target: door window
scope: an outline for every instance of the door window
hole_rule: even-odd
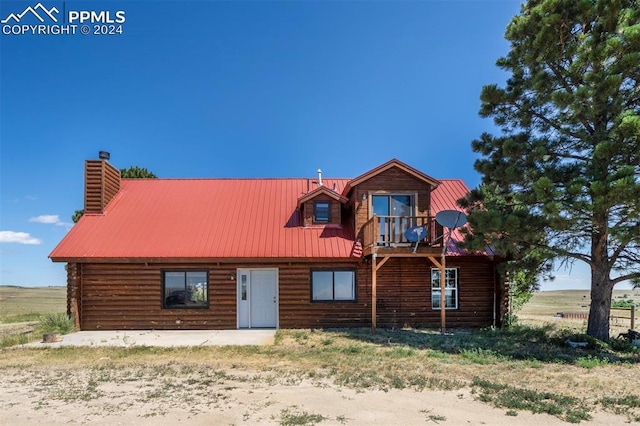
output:
[[[413,205],[413,197],[410,195],[373,195],[372,200],[373,214],[379,217],[380,239],[380,243],[400,242],[404,240],[404,231],[413,225],[412,218],[414,210]]]

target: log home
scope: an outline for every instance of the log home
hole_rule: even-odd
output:
[[[469,192],[463,181],[455,179],[437,180],[395,159],[352,179],[305,178],[293,179],[121,179],[119,171],[104,158],[85,162],[85,213],[49,256],[55,262],[67,262],[68,284],[68,312],[81,330],[148,329],[202,329],[368,327],[437,327],[441,326],[439,257],[443,248],[443,229],[433,219],[438,211],[457,208],[455,201]],[[505,313],[506,286],[499,278],[493,253],[466,253],[455,244],[462,236],[455,231],[446,249],[445,300],[447,327],[476,327],[499,325]],[[405,230],[421,225],[429,232],[417,245],[407,240]]]

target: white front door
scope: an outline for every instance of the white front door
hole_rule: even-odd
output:
[[[237,273],[238,281],[238,328],[276,328],[277,324],[278,300],[277,296],[278,292],[278,269],[238,269]]]

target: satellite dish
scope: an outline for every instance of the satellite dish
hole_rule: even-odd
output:
[[[412,242],[419,242],[427,236],[428,230],[423,226],[415,226],[409,228],[405,231],[404,235],[407,241]]]
[[[444,210],[437,213],[435,217],[436,222],[442,226],[450,229],[454,229],[462,226],[467,223],[467,218],[466,214],[460,211],[454,210]]]
[[[404,233],[404,235],[407,241],[416,243],[414,248],[413,253],[416,253],[419,243],[422,240],[427,236],[428,232],[427,228],[424,226],[414,226],[407,229]]]

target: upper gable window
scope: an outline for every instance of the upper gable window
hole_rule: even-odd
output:
[[[327,223],[331,221],[330,201],[315,201],[314,204],[313,223]]]

